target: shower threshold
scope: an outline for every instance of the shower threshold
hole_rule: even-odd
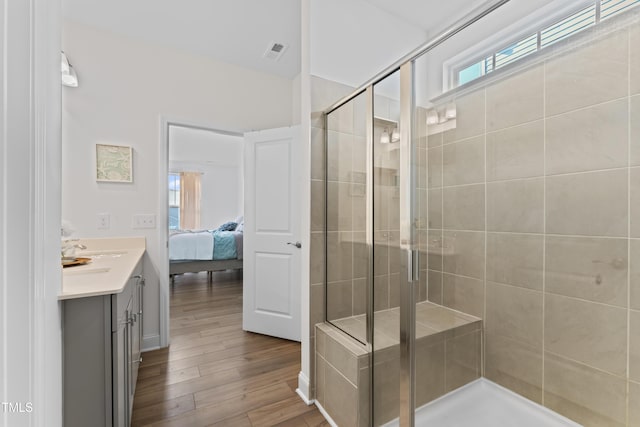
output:
[[[583,427],[579,424],[570,420],[555,412],[523,397],[485,378],[480,378],[433,401],[417,409],[415,416],[415,423],[417,427],[424,426],[453,427],[561,427]],[[397,418],[383,427],[395,427],[399,425]]]

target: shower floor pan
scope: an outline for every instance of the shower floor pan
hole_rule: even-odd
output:
[[[420,427],[517,427],[582,427],[583,426],[494,383],[484,378],[480,378],[433,401],[421,407],[416,411],[415,420],[415,426]],[[383,427],[395,427],[399,425],[398,419],[388,423]]]

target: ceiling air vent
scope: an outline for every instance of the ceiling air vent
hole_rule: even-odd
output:
[[[275,42],[271,42],[263,55],[263,57],[271,60],[278,61],[289,46],[284,44]]]

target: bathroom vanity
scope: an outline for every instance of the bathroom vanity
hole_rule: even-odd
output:
[[[144,279],[142,265],[142,257],[145,251],[145,238],[111,238],[107,239],[81,239],[77,244],[87,247],[76,256],[91,258],[91,262],[85,265],[69,267],[63,270],[63,288],[59,298],[62,302],[63,352],[64,425],[68,427],[112,426],[129,427],[139,364],[141,360],[141,342],[143,318],[143,293]]]

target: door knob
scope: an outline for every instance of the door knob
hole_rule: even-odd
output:
[[[300,249],[302,246],[303,245],[299,242],[287,242],[287,245],[290,245],[295,246],[295,247]]]

